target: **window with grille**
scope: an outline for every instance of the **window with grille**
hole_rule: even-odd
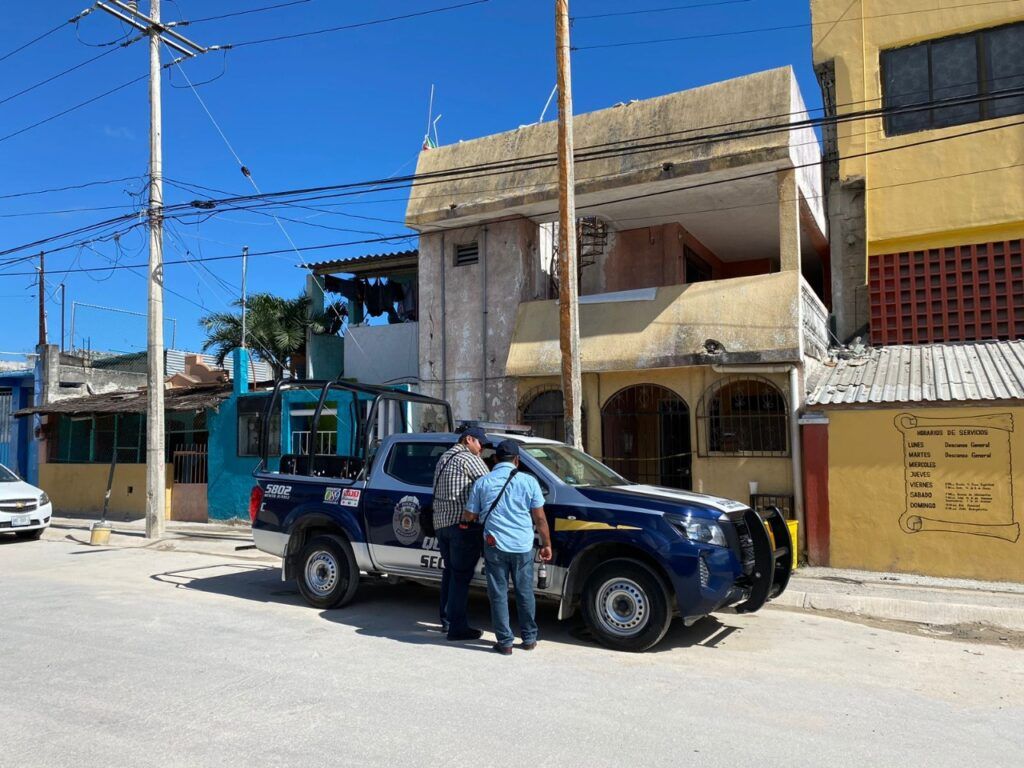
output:
[[[782,392],[767,379],[744,377],[727,377],[711,386],[705,393],[698,406],[699,445],[702,456],[734,456],[783,457],[789,455],[787,405]]]
[[[479,260],[479,244],[475,241],[467,244],[456,245],[454,251],[454,263],[456,267],[476,264]]]
[[[886,116],[887,135],[898,135],[1024,113],[1024,22],[925,42],[881,52],[883,104],[886,111],[923,105],[929,108],[911,109]]]
[[[242,457],[258,457],[260,453],[260,443],[262,432],[264,413],[267,401],[267,397],[240,397],[237,404],[238,417],[237,422],[237,456]],[[268,439],[270,443],[268,456],[280,456],[281,438],[280,433],[281,417],[279,409],[272,417]]]
[[[118,413],[114,414],[68,415],[50,416],[47,427],[48,461],[52,463],[87,463],[110,464],[115,454],[118,464],[141,464],[146,462],[146,440],[145,413]],[[168,412],[166,416],[165,435],[165,452],[169,462],[177,450],[206,444],[208,440],[205,412]]]

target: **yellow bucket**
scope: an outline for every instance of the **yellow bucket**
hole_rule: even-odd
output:
[[[91,528],[90,535],[90,544],[94,546],[103,546],[109,543],[111,531],[111,526],[106,523],[94,523]]]
[[[796,570],[799,550],[798,527],[798,521],[794,520],[787,520],[786,522],[789,529],[792,542],[793,560],[793,570]]]

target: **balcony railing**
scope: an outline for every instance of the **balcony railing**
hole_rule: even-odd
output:
[[[829,347],[828,310],[809,285],[801,279],[801,294],[803,325],[803,351],[806,355],[820,359],[824,357]]]
[[[316,455],[337,455],[337,434],[333,432],[318,432],[316,436]],[[309,430],[301,431],[296,430],[291,432],[291,453],[296,454],[307,454],[309,450],[311,435]]]

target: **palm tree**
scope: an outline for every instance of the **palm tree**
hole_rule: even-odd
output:
[[[248,297],[246,319],[246,340],[256,357],[268,363],[272,368],[276,378],[281,378],[285,370],[296,377],[298,362],[305,356],[307,331],[317,334],[336,334],[341,330],[343,317],[348,314],[344,303],[338,303],[330,307],[323,313],[310,313],[310,297],[302,295],[294,299],[287,299],[267,293],[257,293]],[[222,366],[232,350],[242,346],[242,320],[240,312],[219,312],[203,316],[199,322],[208,335],[202,346],[204,353],[214,349],[218,366]],[[241,309],[241,301],[237,300],[232,304]]]

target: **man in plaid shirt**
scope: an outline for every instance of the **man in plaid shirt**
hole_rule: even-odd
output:
[[[484,429],[473,427],[463,432],[457,444],[441,456],[436,466],[433,487],[433,521],[443,562],[440,602],[440,617],[449,641],[474,640],[482,637],[482,632],[469,626],[467,617],[469,585],[482,552],[482,536],[479,528],[460,528],[462,517],[471,490],[476,480],[488,474],[488,468],[480,456],[488,441]]]

